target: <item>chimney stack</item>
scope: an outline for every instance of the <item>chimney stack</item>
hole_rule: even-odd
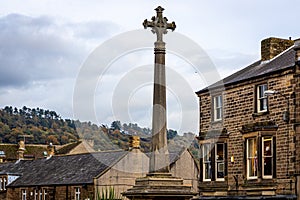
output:
[[[288,39],[284,39],[271,37],[261,41],[261,61],[265,61],[269,60],[273,58],[287,49],[293,45],[294,45],[294,41],[290,38]]]
[[[294,46],[295,54],[295,63],[300,66],[300,37],[299,39],[295,40],[295,48]]]
[[[19,145],[18,143],[19,147],[17,152],[18,154],[17,158],[20,160],[23,160],[24,158],[25,146],[25,142],[23,141],[19,141]]]
[[[47,155],[48,157],[52,157],[55,153],[55,149],[53,144],[51,142],[47,147]]]
[[[130,148],[137,149],[141,148],[140,147],[140,137],[138,136],[131,136],[130,139]]]

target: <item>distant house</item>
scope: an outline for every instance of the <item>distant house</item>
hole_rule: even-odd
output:
[[[11,200],[19,199],[26,200],[49,200],[53,199],[58,200],[89,199],[93,199],[112,186],[117,194],[121,198],[121,193],[132,187],[135,183],[135,178],[144,176],[148,173],[149,163],[149,157],[139,149],[139,142],[127,152],[122,150],[76,154],[57,156],[56,155],[41,159],[31,160],[20,160],[14,163],[6,163],[0,164],[0,176],[5,182],[4,189],[0,191],[0,198]],[[184,151],[170,153],[170,161],[171,171],[174,176],[181,176],[184,180],[186,184],[193,186],[194,190],[197,190],[198,166],[189,151],[183,150]]]
[[[19,142],[19,144],[5,144],[1,143],[0,146],[0,163],[3,162],[12,162],[16,161],[20,159],[30,160],[42,158],[46,156],[49,154],[62,155],[77,154],[91,152],[96,152],[93,148],[93,141],[81,140],[79,140],[79,141],[62,145],[56,145],[52,147],[55,149],[49,149],[49,145],[41,144],[26,144],[22,141]],[[49,151],[53,151],[52,153]]]
[[[261,46],[261,59],[258,61],[212,85],[197,92],[200,104],[200,125],[199,142],[201,146],[201,151],[199,189],[200,199],[293,199],[300,198],[300,111],[300,40],[294,40],[275,38],[269,38],[262,41]]]

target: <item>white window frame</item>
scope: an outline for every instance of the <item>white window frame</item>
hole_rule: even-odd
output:
[[[214,121],[218,121],[222,120],[223,116],[223,102],[222,95],[217,95],[219,96],[214,96],[213,99],[213,117]]]
[[[217,176],[219,166],[217,165],[222,164],[223,166],[223,170],[224,176],[225,178],[225,143],[216,143],[215,146],[215,175],[216,181],[223,181],[226,179],[224,178],[218,178],[218,174]],[[223,146],[223,160],[218,160],[217,149],[217,145],[220,144]]]
[[[43,194],[42,190],[39,190],[39,200],[42,200],[43,196]]]
[[[7,181],[5,177],[3,179],[3,188],[4,192],[6,189],[6,185]]]
[[[210,160],[205,160],[206,154],[206,153],[210,154],[210,159],[212,158],[211,153],[211,145],[210,143],[206,143],[202,145],[202,149],[203,161],[203,181],[211,181],[212,171],[212,160],[208,161]],[[206,178],[205,175],[206,169],[206,165],[207,163],[210,167],[210,169],[211,175],[210,173],[210,178]],[[207,148],[207,150],[205,153],[205,149]]]
[[[80,187],[75,187],[75,200],[80,200],[80,196],[81,192],[80,191]]]
[[[268,101],[267,97],[264,93],[268,88],[267,84],[260,84],[262,85],[257,85],[256,89],[257,95],[256,103],[257,105],[257,111],[258,113],[263,112],[267,112],[268,110]],[[261,106],[261,101],[262,101],[266,104],[266,108],[265,109],[261,109],[260,104]]]
[[[34,190],[34,200],[38,200],[38,196],[39,192],[38,190]]]
[[[263,137],[262,138],[262,175],[263,179],[272,179],[273,177],[273,164],[274,166],[273,157],[273,137],[271,136],[265,136]],[[271,158],[272,167],[271,170],[272,174],[270,175],[264,175],[264,169],[265,171],[264,162],[264,158]],[[264,153],[265,149],[264,144],[265,138],[268,138],[268,140],[271,140],[271,148],[270,146],[271,155],[269,156],[265,156]]]
[[[3,186],[2,188],[3,182],[2,177],[0,177],[0,191],[4,190],[3,189]]]
[[[27,189],[21,189],[22,198],[20,199],[25,200],[26,200],[26,195],[27,197],[26,190]]]
[[[43,192],[43,200],[46,200],[47,192],[47,191],[44,187]]]
[[[247,167],[246,165],[247,171],[247,179],[257,179],[258,167],[258,162],[257,141],[258,138],[256,137],[250,137],[252,138],[247,138],[246,143],[246,151],[247,159],[246,157],[247,163]],[[254,157],[250,157],[249,154],[249,142],[250,140],[254,140],[255,138],[255,141],[254,146],[256,150],[255,153],[256,155]],[[256,164],[255,169],[256,167],[256,176],[250,176],[250,169],[249,171],[250,165],[250,160],[254,159],[254,163],[256,158]],[[255,165],[255,162],[254,164]]]

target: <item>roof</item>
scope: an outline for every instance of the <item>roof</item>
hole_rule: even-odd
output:
[[[3,151],[5,154],[5,158],[8,160],[17,160],[18,155],[17,157],[18,145],[16,144],[0,144],[0,151]],[[26,155],[31,155],[36,158],[42,158],[43,156],[43,152],[47,150],[47,145],[26,145],[25,149],[26,149],[24,153],[26,158]]]
[[[9,183],[9,187],[34,186],[66,185],[89,184],[93,184],[93,178],[106,170],[111,167],[127,154],[129,152],[123,151],[108,151],[104,152],[99,152],[83,154],[72,155],[62,156],[54,156],[48,159],[26,160],[21,160],[15,163],[8,163],[0,164],[0,174],[22,174],[19,178],[10,184]]]
[[[216,83],[201,90],[195,93],[199,94],[205,92],[210,88],[213,88],[223,86],[227,87],[226,86],[238,83],[252,79],[257,77],[266,76],[272,73],[278,72],[289,68],[294,66],[295,64],[295,55],[294,46],[292,46],[286,50],[272,59],[271,60],[262,62],[261,60],[257,61],[252,64],[233,74]]]

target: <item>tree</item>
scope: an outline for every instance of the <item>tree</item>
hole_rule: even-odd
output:
[[[168,130],[167,131],[167,139],[172,139],[177,136],[177,131],[170,129]]]
[[[111,129],[114,130],[121,130],[121,122],[119,121],[113,121],[111,125]]]

